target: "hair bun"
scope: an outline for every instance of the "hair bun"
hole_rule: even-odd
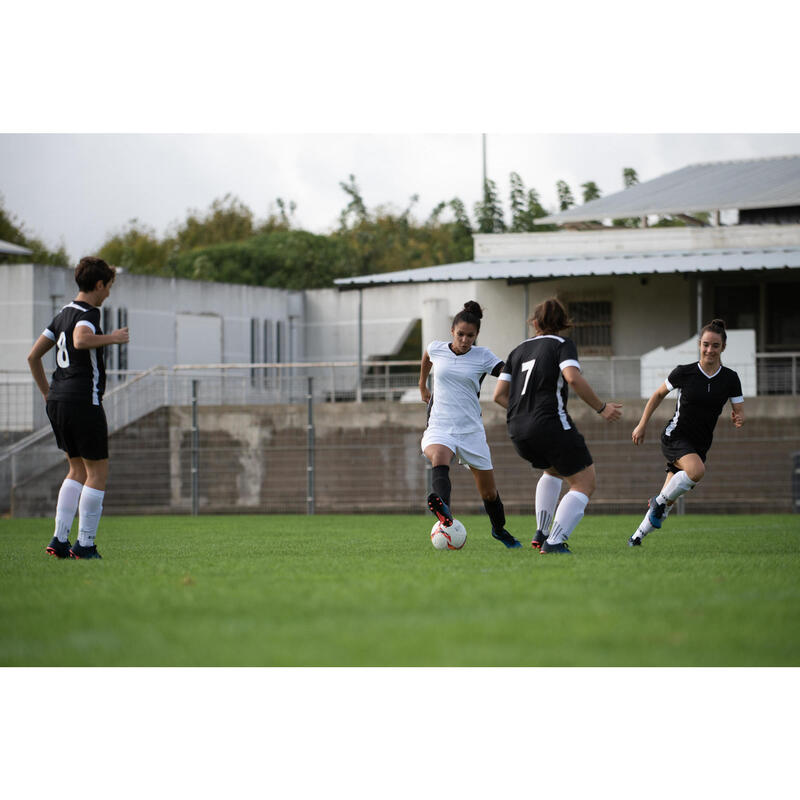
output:
[[[467,301],[464,305],[464,310],[477,317],[480,319],[483,317],[481,306],[475,301]]]
[[[720,327],[724,329],[726,328],[726,324],[724,320],[717,318],[712,320],[711,324]]]

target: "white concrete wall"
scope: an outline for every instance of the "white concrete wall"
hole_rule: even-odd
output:
[[[737,225],[726,226],[625,229],[606,228],[602,230],[580,231],[559,231],[532,233],[476,234],[474,238],[474,258],[477,262],[497,260],[532,258],[542,256],[606,254],[615,253],[718,249],[731,248],[797,246],[800,242],[800,225]]]

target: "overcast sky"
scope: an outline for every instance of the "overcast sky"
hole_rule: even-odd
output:
[[[338,184],[355,174],[369,209],[385,203],[402,210],[416,193],[420,197],[413,214],[424,219],[438,202],[460,196],[472,216],[474,203],[480,198],[482,174],[481,134],[365,134],[171,135],[137,134],[7,134],[0,136],[0,187],[6,208],[25,224],[25,229],[54,247],[63,242],[73,261],[96,250],[109,234],[124,227],[134,217],[163,236],[171,225],[183,221],[189,209],[205,210],[214,199],[231,192],[249,206],[259,220],[266,217],[278,196],[297,204],[296,224],[313,232],[331,231],[348,199]],[[498,185],[504,206],[508,208],[509,172],[518,171],[527,187],[537,188],[547,208],[556,206],[555,181],[566,180],[579,200],[580,184],[593,179],[605,196],[621,189],[622,167],[634,167],[643,181],[696,162],[800,153],[800,134],[488,134],[487,139],[487,173]]]

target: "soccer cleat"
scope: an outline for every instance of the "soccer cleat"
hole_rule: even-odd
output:
[[[571,551],[565,541],[557,544],[551,544],[546,541],[542,543],[540,550],[540,554],[554,553],[561,554],[571,554]]]
[[[453,517],[447,504],[442,500],[440,496],[435,493],[431,493],[428,497],[428,505],[430,510],[439,520],[443,526],[450,527],[453,523]]]
[[[46,548],[46,553],[47,553],[61,559],[68,558],[71,545],[69,541],[61,542],[58,538],[54,536],[49,544]]]
[[[507,531],[503,528],[499,532],[492,529],[492,537],[501,542],[509,549],[514,549],[522,547],[521,543]]]
[[[652,497],[649,501],[649,506],[650,510],[648,518],[652,526],[657,529],[661,529],[662,521],[665,515],[665,504],[661,504],[657,502],[656,497]]]
[[[537,530],[531,542],[531,546],[536,549],[539,549],[546,540],[546,536],[541,530]]]
[[[102,557],[97,550],[96,545],[89,547],[83,546],[77,543],[71,547],[69,551],[69,557],[75,559],[101,559]]]
[[[628,546],[630,547],[641,546],[643,542],[641,538],[635,536],[631,536],[628,541]]]

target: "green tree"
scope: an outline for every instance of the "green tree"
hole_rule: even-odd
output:
[[[601,197],[601,193],[599,188],[596,183],[592,181],[589,181],[581,185],[582,191],[583,203],[586,203]]]
[[[500,203],[495,182],[487,178],[484,183],[483,192],[483,200],[475,205],[475,213],[479,233],[500,233],[506,230],[501,203]]]
[[[180,252],[207,245],[237,241],[241,241],[255,234],[252,211],[236,197],[228,193],[224,197],[215,199],[206,213],[191,211],[185,222],[177,227],[173,236],[176,250]]]
[[[558,196],[559,210],[563,212],[567,210],[572,206],[576,204],[570,188],[566,182],[562,180],[556,182],[557,198]]]
[[[518,173],[512,172],[509,177],[510,183],[510,200],[511,222],[510,230],[514,232],[530,231],[530,222],[525,200],[525,190],[523,182]]]
[[[638,174],[634,168],[626,167],[623,170],[623,184],[625,190],[639,183]]]
[[[96,254],[112,265],[123,267],[130,272],[157,275],[169,275],[168,260],[174,244],[171,240],[160,241],[154,230],[142,224],[136,219],[131,219],[125,229],[111,235]]]

